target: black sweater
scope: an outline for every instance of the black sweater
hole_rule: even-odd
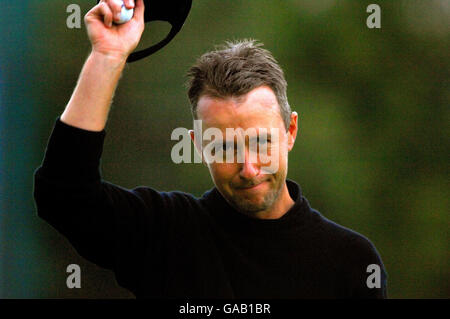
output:
[[[118,284],[133,292],[137,297],[194,298],[386,298],[386,273],[380,257],[372,243],[365,237],[327,219],[311,207],[295,182],[287,180],[289,192],[295,204],[285,215],[275,220],[263,220],[251,218],[233,209],[215,188],[207,192],[200,198],[181,192],[160,192],[148,187],[139,187],[129,190],[102,180],[99,167],[105,133],[88,131],[64,124],[58,118],[49,141],[43,163],[35,172],[34,194],[38,215],[48,222],[68,239],[82,257],[103,267],[114,270]],[[372,274],[366,270],[369,264],[379,265],[381,272],[381,288],[367,288],[366,279]]]

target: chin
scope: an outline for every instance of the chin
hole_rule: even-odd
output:
[[[260,204],[256,204],[248,202],[242,202],[238,203],[235,203],[236,209],[240,211],[241,212],[251,215],[253,215],[259,212],[267,210],[270,206],[265,203]]]
[[[272,206],[275,201],[277,193],[271,192],[264,195],[264,198],[258,201],[254,201],[244,198],[235,198],[237,197],[231,199],[234,207],[241,212],[253,215],[259,212],[266,211]]]

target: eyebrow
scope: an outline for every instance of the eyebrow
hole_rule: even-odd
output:
[[[261,137],[258,135],[256,136],[248,136],[249,139],[253,141],[253,140],[258,139]],[[272,140],[272,136],[271,133],[268,132],[266,135],[266,139],[268,140]],[[235,141],[233,140],[234,141],[229,140],[229,141],[225,139],[224,140],[223,138],[222,143],[230,143]],[[220,145],[220,142],[216,142],[219,143]]]

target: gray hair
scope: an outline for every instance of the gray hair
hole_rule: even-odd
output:
[[[222,46],[213,51],[203,54],[189,70],[187,74],[188,78],[187,87],[193,117],[197,120],[197,104],[201,95],[220,98],[233,97],[238,97],[246,94],[252,90],[263,85],[269,86],[273,91],[280,107],[280,113],[287,130],[290,123],[291,110],[288,102],[286,92],[287,85],[283,71],[273,56],[268,50],[261,48],[263,44],[251,39],[252,40],[228,41]]]

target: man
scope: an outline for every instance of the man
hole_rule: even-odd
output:
[[[253,41],[229,43],[223,49],[205,53],[189,71],[189,94],[194,119],[202,122],[202,134],[212,128],[221,138],[209,140],[216,143],[209,155],[204,155],[208,144],[192,131],[191,137],[209,170],[216,187],[199,198],[182,192],[159,192],[146,186],[129,190],[102,180],[99,171],[99,166],[110,103],[127,57],[137,46],[144,27],[144,5],[142,0],[124,2],[127,8],[135,8],[134,18],[126,24],[113,26],[120,8],[112,1],[101,1],[84,17],[93,49],[84,66],[73,94],[65,110],[55,124],[42,165],[35,173],[35,198],[39,215],[64,234],[83,257],[113,271],[119,284],[133,292],[137,297],[260,298],[386,298],[386,274],[381,260],[375,248],[367,238],[328,220],[311,207],[295,182],[287,180],[288,152],[293,148],[297,132],[297,114],[291,111],[287,101],[286,88],[283,72],[269,52]],[[223,161],[217,160],[226,154],[237,155]],[[269,161],[263,161],[262,150],[266,151]]]

